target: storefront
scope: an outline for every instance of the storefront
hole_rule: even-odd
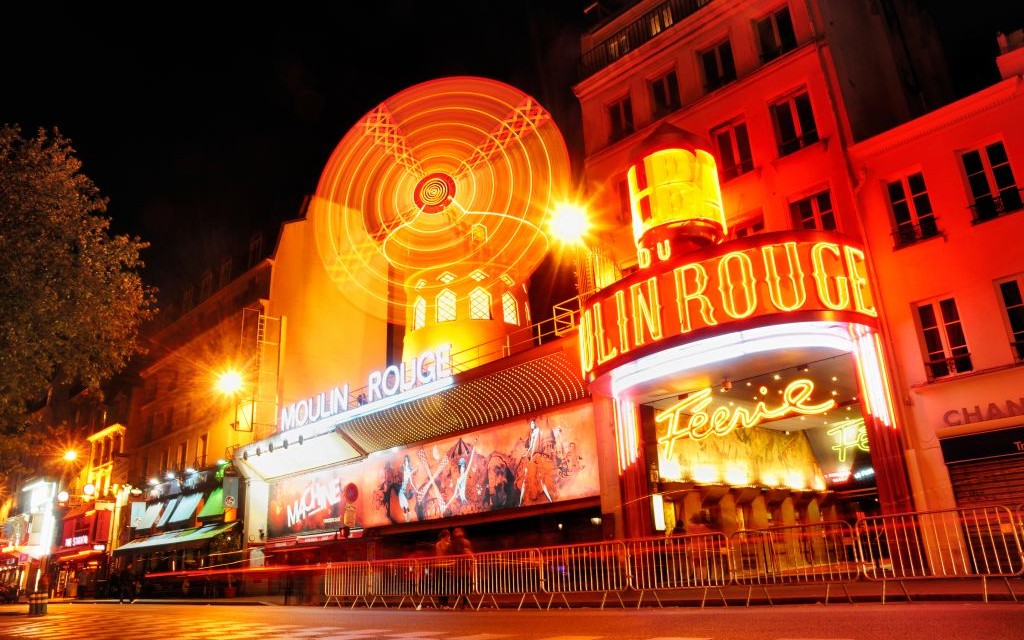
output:
[[[965,508],[994,505],[1002,505],[1014,509],[1024,506],[1024,426],[1016,426],[978,433],[948,436],[940,440],[941,450],[948,469],[957,507]],[[1024,401],[1017,408],[1024,407]]]
[[[705,513],[723,531],[808,522],[873,512],[906,510],[910,500],[877,325],[879,320],[863,248],[857,241],[834,232],[798,231],[759,234],[727,242],[714,160],[691,135],[675,130],[653,136],[628,174],[639,268],[588,298],[583,310],[579,336],[582,368],[601,411],[614,419],[618,454],[619,494],[604,502],[606,510],[623,503],[624,536],[640,536],[663,530],[686,531],[694,514]]]
[[[51,575],[56,575],[52,585],[55,597],[104,597],[107,572],[107,551],[111,529],[112,503],[100,503],[89,501],[69,510],[62,519],[61,532],[50,555]]]

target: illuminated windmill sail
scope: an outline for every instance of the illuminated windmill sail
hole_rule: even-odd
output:
[[[358,296],[362,307],[406,328],[404,360],[449,343],[456,368],[462,355],[477,364],[503,355],[499,342],[509,333],[529,323],[526,282],[547,251],[546,223],[555,203],[569,190],[570,170],[565,142],[550,115],[531,97],[503,83],[478,77],[451,77],[423,83],[404,90],[371,110],[342,138],[323,173],[310,212],[316,228],[317,246],[328,272],[346,294]],[[470,356],[470,349],[489,344]]]

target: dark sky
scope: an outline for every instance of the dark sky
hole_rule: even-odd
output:
[[[170,275],[197,279],[200,269],[217,264],[227,242],[244,248],[251,229],[267,227],[275,235],[280,223],[298,216],[304,196],[313,192],[329,154],[357,119],[382,101],[416,83],[448,75],[480,75],[508,82],[539,99],[570,138],[579,134],[571,88],[585,0],[350,2],[295,2],[281,3],[198,2],[188,1],[158,5],[19,2],[5,8],[0,43],[0,123],[19,123],[27,135],[39,127],[57,127],[72,141],[86,173],[109,199],[114,232],[138,235],[154,245],[145,252],[148,279],[170,293]],[[968,5],[938,0],[926,3],[945,35],[948,56],[955,68],[975,70],[960,74],[957,85],[961,92],[979,88],[995,80],[995,31],[1024,27],[1018,3],[978,0]]]

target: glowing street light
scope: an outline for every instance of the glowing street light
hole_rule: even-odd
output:
[[[236,430],[240,430],[239,416],[240,394],[244,384],[244,380],[241,374],[236,370],[232,369],[228,369],[218,377],[216,388],[222,393],[233,398],[234,402],[234,420],[231,427]]]
[[[554,237],[567,245],[583,245],[585,236],[589,231],[590,226],[586,210],[582,206],[572,203],[563,203],[556,205],[549,223],[549,229]]]
[[[68,449],[63,453],[62,458],[65,462],[72,462],[76,460],[78,455],[77,451],[73,449]]]

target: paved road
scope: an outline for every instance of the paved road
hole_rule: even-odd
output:
[[[1006,603],[952,603],[804,605],[741,608],[608,610],[583,609],[546,611],[450,611],[378,610],[305,607],[131,604],[50,604],[46,616],[28,617],[26,604],[0,606],[0,638],[137,640],[145,638],[243,640],[335,639],[340,640],[826,640],[871,640],[889,638],[901,640],[1021,640],[1024,636],[1024,604]]]

